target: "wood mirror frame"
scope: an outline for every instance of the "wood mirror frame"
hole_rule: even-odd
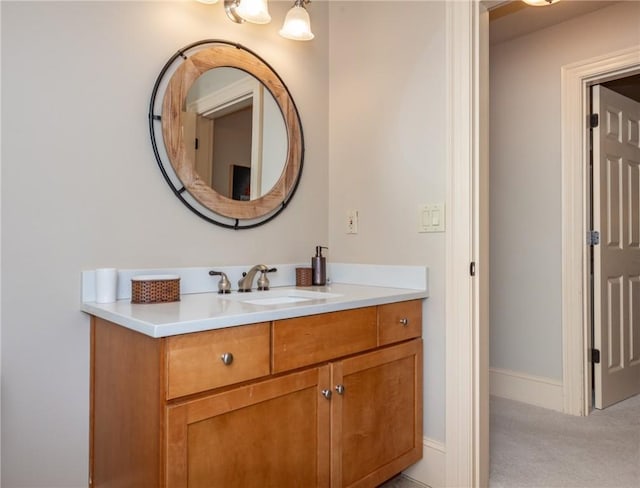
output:
[[[150,104],[149,120],[152,143],[156,159],[165,178],[178,198],[194,212],[204,219],[221,226],[237,229],[255,227],[272,219],[285,208],[295,192],[302,170],[304,147],[302,129],[298,111],[285,84],[273,69],[255,53],[238,44],[217,40],[206,40],[194,43],[178,51],[165,65],[156,82]],[[283,116],[287,139],[286,159],[281,175],[269,192],[255,199],[247,201],[233,200],[214,191],[196,172],[195,163],[187,155],[183,132],[183,113],[187,93],[198,77],[207,71],[219,67],[232,67],[246,72],[258,79],[274,98]],[[166,87],[160,104],[158,94],[162,85]]]

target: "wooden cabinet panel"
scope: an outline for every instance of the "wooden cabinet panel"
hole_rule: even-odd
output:
[[[90,487],[150,487],[163,486],[159,464],[163,453],[160,441],[163,410],[161,403],[164,394],[163,385],[163,370],[158,367],[161,363],[163,342],[92,316],[91,339],[91,389],[89,483]]]
[[[363,308],[290,319],[276,321],[273,323],[272,336],[273,358],[272,369],[274,373],[284,371],[318,363],[369,349],[376,348],[377,342],[376,307]]]
[[[332,487],[374,487],[402,470],[422,457],[422,340],[409,342],[357,356],[333,364],[331,385],[343,387],[343,393],[333,396],[332,411]]]
[[[182,396],[265,376],[270,373],[270,335],[269,322],[175,336],[167,338],[167,361],[168,379],[167,398],[170,399]],[[226,353],[232,353],[233,361],[227,365],[223,361],[221,356]]]
[[[329,385],[329,366],[324,366],[253,384],[203,398],[168,407],[167,440],[168,449],[167,470],[167,487],[172,488],[253,487],[257,488],[294,486],[299,487],[329,487],[329,426],[330,402],[321,395],[321,390]]]
[[[422,332],[422,300],[415,300],[411,301],[401,302],[378,306],[378,313],[379,345],[385,345],[410,339],[420,337]]]

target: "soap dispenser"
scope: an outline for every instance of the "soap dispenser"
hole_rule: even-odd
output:
[[[318,286],[322,286],[326,284],[326,258],[322,254],[322,249],[328,249],[328,247],[322,246],[316,246],[316,255],[312,259],[312,284]]]

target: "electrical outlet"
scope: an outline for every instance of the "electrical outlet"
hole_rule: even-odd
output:
[[[346,225],[347,223],[346,232],[348,234],[358,234],[358,210],[349,210],[347,213],[347,220]]]

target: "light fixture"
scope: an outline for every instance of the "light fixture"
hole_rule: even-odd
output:
[[[236,23],[249,22],[259,24],[267,24],[272,20],[268,10],[268,0],[224,0],[224,8],[229,19]],[[294,6],[288,11],[282,27],[279,32],[282,37],[293,40],[311,40],[316,36],[311,32],[310,21],[310,17],[305,7],[312,0],[295,0]],[[196,0],[205,4],[214,4],[220,0]]]
[[[532,6],[545,6],[550,5],[556,3],[561,0],[521,0],[525,3]]]
[[[282,29],[278,32],[281,36],[292,40],[310,40],[314,38],[314,34],[311,32],[310,23],[310,17],[304,5],[310,2],[310,0],[296,0],[294,6],[290,9],[285,18]]]
[[[268,10],[267,0],[225,0],[224,3],[225,10],[229,18],[236,23],[241,23],[245,21],[258,24],[267,24],[272,20]]]

